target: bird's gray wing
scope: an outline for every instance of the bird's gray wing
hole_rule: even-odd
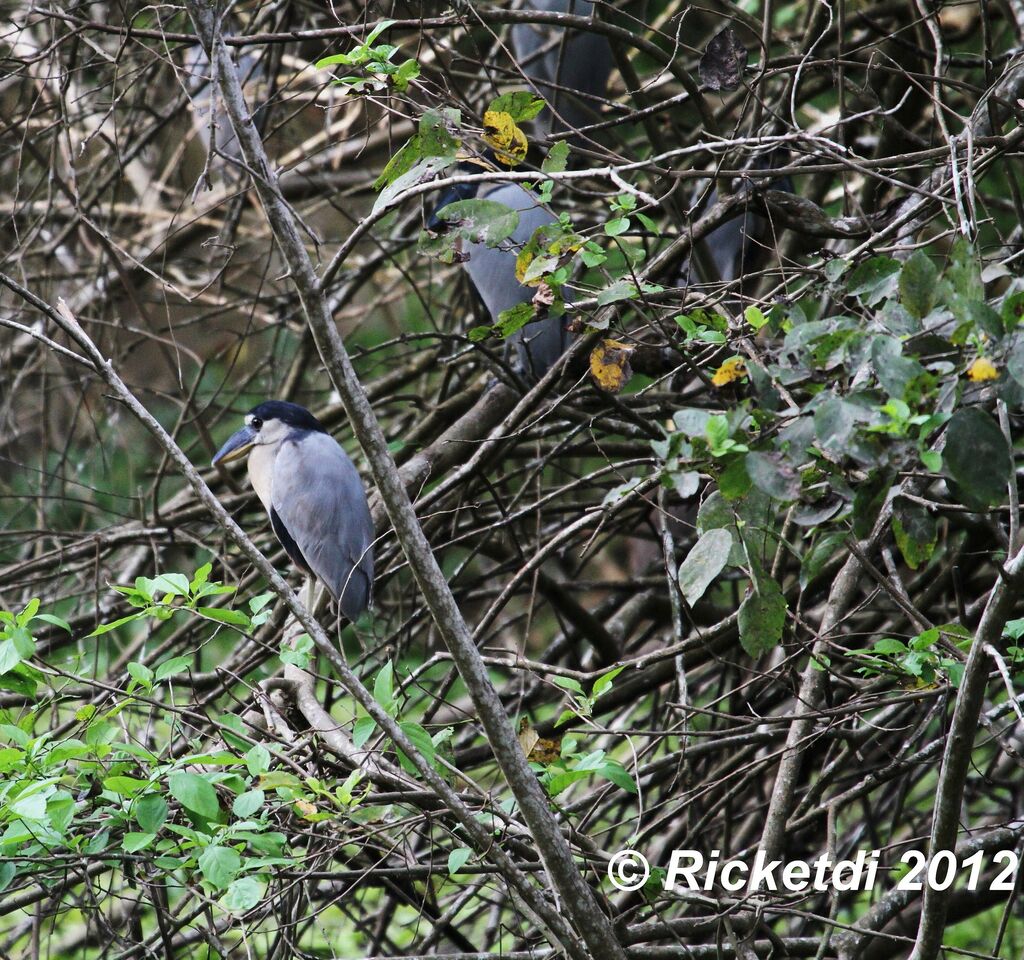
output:
[[[334,439],[327,434],[307,433],[283,440],[274,463],[271,504],[274,513],[310,569],[326,586],[348,619],[355,620],[369,605],[373,575],[373,526],[362,481],[353,463]]]
[[[468,244],[464,251],[470,256],[463,266],[492,318],[495,322],[501,312],[532,299],[537,292],[536,288],[523,285],[516,279],[515,268],[518,253],[537,228],[556,221],[555,216],[543,206],[522,186],[516,183],[503,185],[485,194],[486,199],[503,204],[519,213],[519,225],[505,246],[489,247],[483,244]],[[527,325],[508,338],[509,347],[514,351],[516,368],[528,380],[538,380],[558,360],[569,344],[564,315],[552,315]]]

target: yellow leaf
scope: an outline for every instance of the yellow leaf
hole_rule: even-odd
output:
[[[632,373],[629,359],[634,347],[619,341],[605,338],[592,352],[590,358],[590,372],[597,385],[603,390],[610,393],[619,393],[629,380]]]
[[[515,166],[526,158],[528,147],[527,138],[509,113],[502,111],[487,111],[484,116],[484,130],[483,139],[494,150],[497,159],[508,166]]]
[[[999,372],[993,363],[985,357],[978,357],[970,366],[967,371],[967,375],[970,380],[976,382],[995,380],[999,378]]]
[[[747,373],[743,359],[739,357],[732,357],[724,362],[718,369],[712,378],[712,384],[717,387],[721,387],[729,384],[744,377]]]
[[[536,255],[534,251],[528,246],[519,252],[516,258],[515,271],[516,278],[520,284],[524,283],[525,275]]]
[[[308,818],[317,814],[317,807],[311,802],[300,799],[294,802],[294,811],[304,818]]]

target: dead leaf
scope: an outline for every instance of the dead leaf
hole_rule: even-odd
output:
[[[736,89],[740,84],[748,62],[748,51],[732,28],[727,27],[716,35],[708,44],[699,64],[699,75],[702,82],[707,89],[714,91],[730,91]]]
[[[562,738],[560,734],[553,738],[544,738],[539,736],[527,717],[523,717],[520,722],[519,731],[519,742],[528,761],[548,765],[560,759],[561,755]]]
[[[537,285],[537,290],[532,299],[533,306],[537,308],[550,307],[554,302],[554,293],[550,285],[543,281]]]
[[[610,393],[619,393],[631,378],[632,372],[629,360],[634,348],[627,344],[611,339],[604,339],[592,352],[590,358],[590,372],[597,385],[603,390]]]
[[[509,113],[501,111],[487,111],[484,116],[484,130],[483,139],[495,152],[496,159],[508,166],[514,166],[522,162],[527,157],[528,145],[526,136]]]

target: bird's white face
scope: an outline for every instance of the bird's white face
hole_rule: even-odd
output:
[[[259,448],[273,448],[286,438],[292,428],[278,418],[263,420],[249,413],[245,418],[245,425],[229,438],[213,458],[213,464],[226,463],[240,458]]]
[[[246,426],[254,432],[251,446],[272,446],[281,442],[293,428],[278,419],[261,420],[249,413],[245,419]]]

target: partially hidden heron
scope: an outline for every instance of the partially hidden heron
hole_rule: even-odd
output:
[[[761,214],[749,209],[718,226],[702,240],[720,281],[731,282],[761,268],[767,259],[775,237],[773,225]],[[754,177],[773,168],[786,165],[787,159],[783,151],[776,150],[758,159],[750,170]],[[701,274],[699,263],[687,260],[682,269],[684,283],[708,281]],[[795,187],[787,175],[769,180],[771,189],[792,193]],[[713,208],[718,200],[718,189],[712,189],[704,205],[705,210]],[[750,192],[750,184],[742,183],[739,192],[746,194]],[[701,192],[699,187],[694,196]]]
[[[547,125],[553,133],[577,129],[599,121],[601,101],[605,97],[613,65],[613,54],[605,35],[585,30],[567,30],[559,25],[539,23],[518,23],[511,31],[512,46],[517,62],[535,90],[550,106],[551,113],[547,116]],[[519,9],[568,14],[583,17],[593,17],[594,3],[590,0],[526,0]]]
[[[350,458],[314,415],[298,404],[273,399],[259,404],[246,413],[244,426],[234,433],[213,457],[214,466],[248,455],[248,474],[253,487],[268,514],[275,533],[293,563],[310,577],[310,597],[313,577],[322,582],[342,614],[352,622],[369,607],[373,577],[373,526],[363,482]]]
[[[438,212],[451,202],[477,197],[502,204],[518,213],[518,225],[510,237],[495,247],[473,242],[464,244],[461,252],[464,258],[463,266],[477,295],[494,323],[502,312],[534,298],[538,288],[521,284],[516,276],[517,254],[539,228],[554,223],[558,219],[532,193],[518,183],[504,183],[478,191],[477,184],[459,184],[442,193],[433,214],[428,219],[427,228],[435,231],[444,228]],[[514,369],[529,383],[536,382],[549,370],[567,349],[571,336],[566,327],[566,316],[552,313],[527,324],[509,336],[506,341]],[[479,171],[479,167],[469,164],[466,169]]]

